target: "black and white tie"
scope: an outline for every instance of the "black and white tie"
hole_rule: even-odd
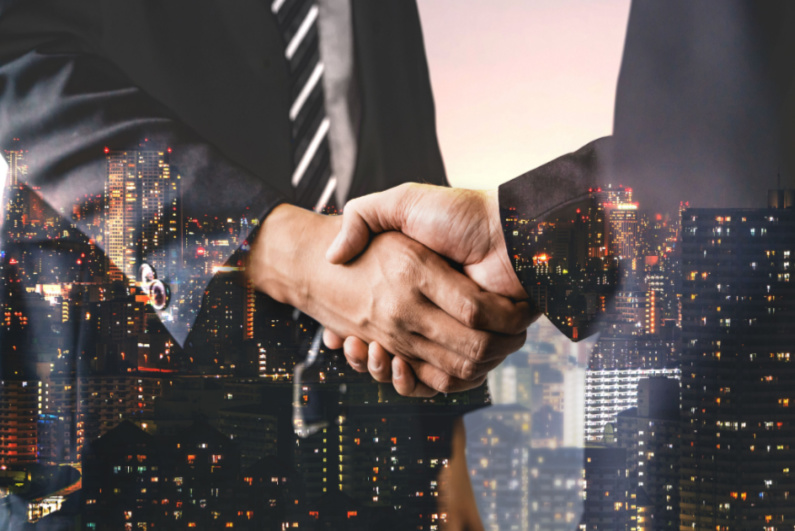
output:
[[[289,115],[292,125],[293,167],[292,182],[297,204],[321,213],[328,207],[333,210],[334,194],[337,180],[332,174],[328,136],[330,123],[325,110],[323,84],[322,80],[324,67],[319,54],[317,18],[320,10],[314,0],[274,0],[270,6],[285,40],[285,57],[289,64],[291,105]]]

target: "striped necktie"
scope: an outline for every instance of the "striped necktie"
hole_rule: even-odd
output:
[[[293,165],[292,183],[297,204],[317,212],[334,211],[334,193],[337,181],[331,170],[328,136],[330,123],[325,110],[322,78],[324,69],[319,53],[317,21],[319,10],[315,0],[273,0],[271,8],[285,41],[285,57],[289,64],[291,106],[289,112],[292,127]]]

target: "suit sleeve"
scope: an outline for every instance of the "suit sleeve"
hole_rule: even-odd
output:
[[[604,218],[594,192],[606,181],[612,145],[612,138],[602,138],[499,186],[499,204],[507,250],[522,285],[538,307],[561,332],[571,339],[579,340],[596,332],[595,320],[614,290],[617,270],[614,257],[609,256],[605,240]]]
[[[105,228],[110,216],[119,216],[120,229],[133,232],[139,248],[125,251],[137,253],[133,264],[116,264],[128,282],[136,281],[141,262],[162,264],[154,273],[171,291],[171,303],[157,313],[167,330],[182,345],[199,311],[201,296],[213,274],[212,267],[188,264],[189,259],[158,259],[164,257],[182,257],[185,246],[184,237],[149,237],[149,245],[140,245],[146,233],[163,220],[162,208],[135,208],[124,214],[112,213],[108,195],[109,153],[140,149],[141,142],[168,147],[169,166],[180,180],[176,203],[163,205],[181,209],[182,219],[197,241],[229,241],[229,246],[214,261],[223,264],[239,247],[256,221],[234,235],[223,222],[228,219],[260,220],[286,198],[261,179],[238,166],[180,122],[169,111],[137,87],[95,49],[89,31],[75,31],[80,21],[70,20],[70,13],[43,14],[20,10],[33,2],[0,5],[0,146],[7,146],[17,138],[27,149],[27,172],[23,184],[37,192],[43,200],[107,254],[110,244]],[[137,201],[153,200],[142,195]]]

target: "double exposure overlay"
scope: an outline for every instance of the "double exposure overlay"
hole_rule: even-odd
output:
[[[435,112],[417,5],[407,0],[298,0],[128,3],[114,0],[0,0],[0,530],[466,530],[783,530],[795,527],[795,266],[795,185],[792,75],[794,6],[785,1],[632,1],[616,95],[613,134],[579,147],[484,194],[450,190],[436,135]],[[374,217],[392,215],[384,197],[411,197],[397,211],[414,211],[413,223],[369,222],[359,253],[345,264],[331,264],[324,252],[353,212],[353,197],[385,202]],[[374,377],[373,365],[353,363],[352,344],[380,325],[388,331],[368,338],[370,363],[381,339],[394,340],[390,378]],[[438,323],[457,311],[438,301],[461,293],[469,285],[488,311]],[[484,232],[491,269],[438,250],[475,248]],[[505,324],[524,311],[534,320],[525,337]],[[493,199],[450,216],[446,208],[474,197]],[[438,347],[453,329],[463,357]],[[394,311],[401,293],[420,294],[405,312]],[[381,274],[376,290],[362,271]],[[356,269],[376,255],[378,269]],[[422,276],[435,265],[445,276]]]

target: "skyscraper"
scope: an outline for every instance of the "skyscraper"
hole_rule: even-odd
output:
[[[26,151],[20,146],[20,140],[15,138],[9,148],[4,150],[6,161],[8,165],[8,179],[7,186],[12,187],[18,187],[20,175],[24,175],[27,170],[24,160]]]
[[[108,211],[104,229],[104,237],[106,253],[112,265],[108,270],[111,280],[134,279],[143,256],[156,271],[168,271],[182,264],[181,245],[171,245],[182,240],[183,223],[180,207],[180,176],[172,174],[166,151],[146,149],[135,151],[107,151],[106,207]]]
[[[638,382],[638,405],[618,414],[615,433],[617,446],[626,450],[626,466],[629,479],[630,493],[635,495],[636,507],[640,510],[634,515],[637,529],[679,529],[679,456],[680,452],[679,437],[680,420],[679,399],[679,382],[674,379],[661,377],[644,378]]]
[[[604,210],[604,216],[607,252],[621,259],[633,259],[637,256],[638,250],[639,223],[638,214],[638,203],[632,201],[632,189],[620,185],[614,188],[610,185],[598,189],[593,193],[598,202]]]
[[[10,148],[3,151],[8,167],[7,179],[4,197],[3,199],[6,203],[0,211],[4,213],[5,228],[9,233],[10,236],[17,236],[22,227],[24,220],[26,194],[21,193],[19,189],[20,178],[27,173],[27,166],[25,163],[25,158],[26,152],[20,144],[19,139],[14,139]]]
[[[634,502],[631,498],[630,487],[626,469],[627,453],[624,448],[586,447],[584,451],[585,461],[584,476],[585,480],[583,516],[578,529],[582,531],[622,531],[628,529]]]
[[[629,369],[612,369],[588,370],[586,374],[585,393],[585,433],[587,441],[594,442],[601,439],[605,425],[614,421],[617,414],[630,408],[638,407],[638,384],[642,379],[660,377],[679,380],[681,371],[677,368],[647,369],[639,368]]]
[[[688,209],[683,212],[682,279],[682,398],[681,525],[689,529],[784,529],[795,525],[795,452],[791,445],[795,435],[795,365],[793,361],[795,338],[795,284],[792,269],[795,246],[795,209],[768,208],[764,209]]]
[[[32,380],[0,380],[0,465],[16,465],[34,463],[37,459],[37,421],[38,417],[37,402],[40,391],[39,382]]]

